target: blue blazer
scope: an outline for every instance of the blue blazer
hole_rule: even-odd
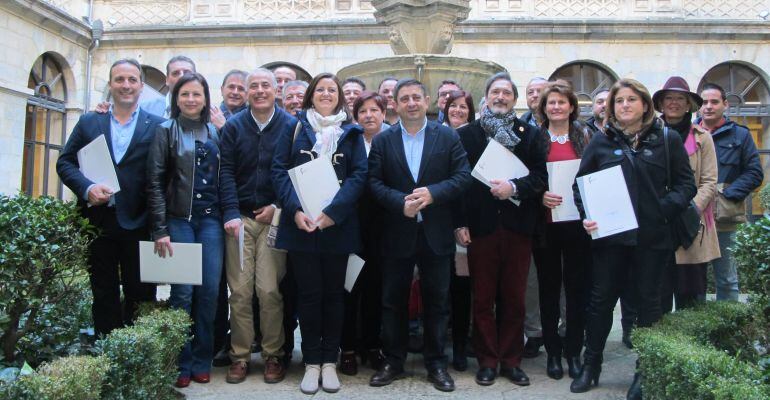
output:
[[[455,249],[453,217],[453,201],[463,194],[470,186],[472,180],[466,153],[456,132],[452,129],[429,120],[425,132],[425,139],[418,177],[416,183],[409,169],[406,159],[400,124],[396,124],[374,137],[369,156],[369,183],[372,194],[387,211],[381,248],[383,256],[401,258],[411,256],[416,250],[418,227],[416,218],[408,218],[403,213],[405,197],[419,187],[428,187],[434,202],[421,211],[423,219],[423,228],[428,244],[435,255],[450,255]]]
[[[275,190],[282,206],[282,211],[279,229],[276,241],[276,247],[292,251],[320,253],[347,254],[359,252],[361,248],[360,229],[356,205],[365,188],[367,172],[367,158],[361,128],[354,125],[343,125],[344,132],[340,137],[335,155],[340,154],[334,167],[337,177],[340,181],[341,188],[332,201],[323,211],[336,224],[321,231],[317,229],[311,233],[300,230],[296,225],[294,218],[296,211],[301,210],[301,205],[288,174],[288,170],[312,160],[310,156],[300,151],[310,151],[316,142],[315,135],[303,111],[297,116],[302,128],[294,140],[294,129],[283,132],[278,140],[272,164],[272,179]]]
[[[119,163],[115,162],[112,146],[110,116],[106,113],[102,114],[91,112],[82,115],[69,137],[56,165],[57,172],[65,185],[72,190],[77,197],[82,212],[95,226],[100,227],[103,213],[107,211],[107,205],[88,207],[83,196],[89,186],[94,183],[80,172],[76,153],[100,135],[104,135],[112,158],[121,190],[114,195],[116,216],[120,227],[127,230],[145,228],[147,215],[146,176],[147,154],[157,126],[165,120],[140,109],[137,115],[137,124],[127,151]]]

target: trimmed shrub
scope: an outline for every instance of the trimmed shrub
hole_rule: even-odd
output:
[[[106,399],[119,400],[172,399],[174,395],[170,385],[174,382],[177,376],[176,360],[180,350],[188,339],[191,322],[189,317],[184,310],[156,310],[138,318],[134,326],[118,329],[96,343],[97,350],[110,360],[111,365],[104,383],[102,395]]]
[[[743,224],[737,229],[734,243],[732,247],[734,257],[736,262],[741,268],[741,273],[745,275],[743,290],[761,298],[765,305],[770,308],[770,263],[770,219],[765,217],[751,224]]]
[[[36,373],[19,377],[14,383],[4,388],[2,392],[3,398],[23,400],[99,400],[101,396],[101,390],[102,382],[109,368],[109,361],[103,357],[81,356],[73,356],[58,359],[50,363],[44,363]]]
[[[94,232],[86,219],[82,218],[74,203],[65,203],[51,197],[32,198],[21,194],[14,197],[0,194],[0,283],[0,329],[3,363],[9,365],[20,365],[25,361],[34,366],[59,354],[66,354],[67,347],[76,341],[81,324],[71,307],[83,301],[83,283],[87,281],[87,262],[88,248]]]

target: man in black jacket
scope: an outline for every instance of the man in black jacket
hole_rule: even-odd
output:
[[[500,364],[500,375],[508,378],[516,385],[529,385],[529,377],[520,369],[524,340],[525,298],[531,260],[532,236],[534,232],[538,205],[547,181],[545,141],[540,137],[537,129],[516,117],[514,107],[517,96],[516,87],[507,73],[497,73],[486,82],[486,97],[488,106],[479,119],[458,131],[471,164],[476,164],[491,140],[498,142],[520,159],[530,171],[528,176],[510,180],[491,180],[491,189],[479,181],[474,181],[469,191],[457,207],[456,236],[458,244],[468,247],[469,268],[472,280],[474,333],[474,347],[480,367],[475,381],[481,385],[492,385],[497,375],[497,368]],[[510,200],[519,201],[518,205]]]
[[[247,95],[250,107],[232,117],[222,129],[221,162],[222,207],[227,234],[226,245],[226,272],[231,294],[229,300],[231,311],[231,365],[226,378],[228,383],[240,383],[245,379],[251,354],[250,350],[254,335],[252,300],[255,290],[259,301],[259,314],[262,337],[262,357],[265,361],[264,379],[268,383],[280,382],[285,376],[285,366],[281,360],[284,356],[283,299],[278,287],[285,274],[285,254],[267,247],[267,236],[276,206],[277,198],[271,180],[271,167],[278,137],[288,131],[293,131],[298,121],[275,104],[277,80],[270,70],[259,68],[247,77]],[[240,229],[244,229],[243,260],[240,260],[238,234]]]
[[[146,168],[148,151],[157,125],[164,120],[139,109],[138,102],[143,86],[140,63],[132,59],[120,59],[110,67],[109,90],[114,102],[106,113],[89,112],[83,115],[75,126],[57,163],[57,172],[65,185],[72,190],[77,197],[83,215],[100,230],[100,235],[89,245],[89,270],[93,299],[92,311],[95,330],[98,335],[103,335],[132,322],[136,306],[139,302],[154,301],[156,293],[154,284],[141,283],[139,276],[139,240],[149,240],[147,225]],[[105,136],[121,190],[113,194],[113,188],[92,181],[80,171],[77,156],[78,151],[101,135]],[[123,289],[124,300],[121,308],[120,285]]]
[[[386,363],[370,380],[371,386],[385,386],[404,376],[404,365],[407,353],[408,321],[407,304],[415,263],[419,269],[424,311],[424,359],[429,379],[439,391],[454,391],[454,383],[447,371],[447,358],[444,353],[448,316],[450,269],[450,257],[454,250],[451,204],[465,191],[471,181],[466,155],[456,133],[451,129],[427,120],[426,115],[430,99],[422,82],[412,79],[403,79],[396,85],[395,96],[400,122],[375,137],[369,156],[369,184],[373,195],[387,211],[382,235],[383,275],[383,309],[382,338]]]
[[[717,205],[716,223],[721,257],[713,261],[717,300],[738,300],[739,291],[737,271],[730,248],[734,242],[736,226],[745,220],[745,199],[754,190],[762,184],[763,174],[758,152],[750,132],[747,128],[728,119],[724,114],[729,106],[724,89],[718,85],[708,82],[702,89],[701,96],[704,101],[700,111],[702,119],[696,122],[702,127],[710,131],[714,142],[718,163],[718,203],[737,204],[738,215],[720,215],[721,206]]]

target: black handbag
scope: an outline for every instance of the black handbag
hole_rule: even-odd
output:
[[[675,243],[681,245],[684,249],[688,249],[692,244],[699,233],[703,226],[697,207],[692,199],[687,208],[676,218],[672,222],[671,227]],[[663,131],[666,165],[666,191],[671,192],[671,183],[670,160],[668,137],[668,127],[664,127]]]

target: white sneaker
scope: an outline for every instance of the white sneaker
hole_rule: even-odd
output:
[[[302,393],[311,395],[316,393],[319,388],[319,379],[321,370],[320,365],[314,364],[307,364],[305,367],[305,373],[303,378],[300,384],[300,389]]]
[[[336,363],[324,363],[322,366],[321,375],[322,387],[325,392],[331,393],[335,393],[339,391],[341,386],[340,382],[337,375],[336,367]]]

